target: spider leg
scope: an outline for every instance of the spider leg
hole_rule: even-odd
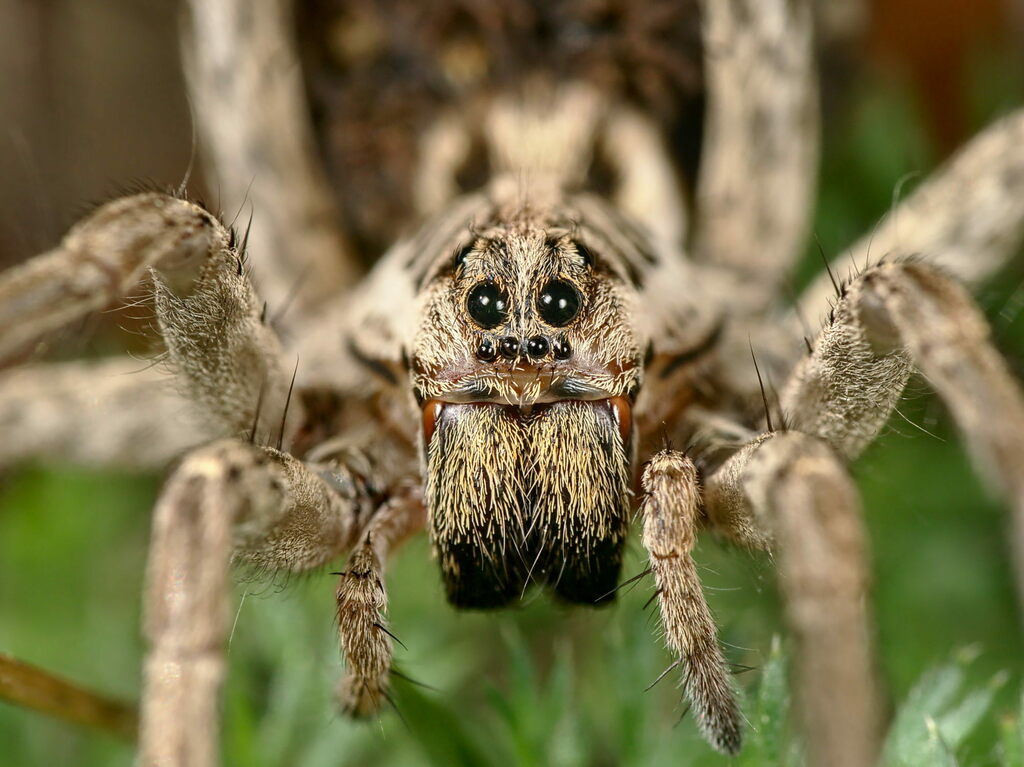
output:
[[[765,301],[772,297],[801,252],[815,191],[819,138],[816,79],[813,58],[813,22],[811,4],[805,0],[740,0],[733,2],[702,0],[707,100],[702,161],[696,191],[695,260],[730,267],[761,287],[760,293]],[[757,309],[745,304],[743,310]]]
[[[737,754],[741,741],[741,725],[730,673],[718,643],[716,625],[704,597],[691,553],[699,524],[700,497],[696,470],[691,460],[675,450],[663,450],[651,458],[643,469],[642,484],[644,495],[641,507],[643,518],[643,544],[648,553],[655,580],[666,644],[683,662],[683,685],[701,733],[718,750],[727,754]]]
[[[339,224],[340,218],[318,159],[292,28],[291,1],[269,0],[253,3],[243,0],[192,0],[184,48],[185,71],[203,147],[210,155],[225,210],[239,209],[249,201],[253,217],[253,266],[258,285],[272,307],[283,307],[297,293],[297,315],[353,285],[361,270]]]
[[[876,261],[890,252],[917,253],[973,287],[990,277],[1017,253],[1024,233],[1024,110],[1018,110],[993,124],[972,140],[883,218],[877,226],[831,263],[831,273],[842,280],[864,269],[873,253]],[[835,293],[830,277],[823,273],[801,295],[799,302],[804,316],[814,320],[826,314]],[[787,326],[797,340],[802,335],[800,319],[793,311],[787,319]]]
[[[234,441],[220,441],[189,454],[169,478],[155,510],[147,574],[145,632],[150,648],[145,661],[140,734],[140,764],[167,767],[210,767],[218,762],[219,692],[224,672],[224,649],[229,618],[230,567],[232,556],[260,568],[299,571],[319,566],[351,546],[370,501],[361,492],[344,497],[334,487],[344,483],[337,465],[318,473],[287,454]]]
[[[289,406],[292,370],[283,361],[280,342],[265,317],[265,307],[255,294],[245,266],[244,243],[237,247],[227,244],[212,251],[192,289],[180,294],[172,290],[157,272],[152,273],[156,319],[168,352],[168,361],[184,394],[213,418],[223,431],[230,435],[255,437],[261,421],[269,433],[277,432]],[[290,414],[297,417],[297,406]]]
[[[857,500],[840,461],[854,459],[883,427],[899,399],[913,367],[919,368],[945,401],[958,424],[980,471],[1005,493],[1014,508],[1014,545],[1021,590],[1024,594],[1024,471],[1024,397],[989,339],[989,327],[963,287],[927,263],[895,261],[870,267],[846,287],[811,354],[801,361],[780,395],[789,433],[763,436],[729,458],[708,480],[706,498],[710,521],[736,540],[765,548],[777,541],[789,619],[800,642],[799,664],[807,731],[815,764],[870,764],[877,741],[872,673],[862,601],[867,582]]]
[[[0,363],[26,349],[31,342],[119,299],[142,279],[151,267],[173,270],[200,262],[211,250],[226,246],[230,236],[214,216],[198,205],[161,194],[147,193],[116,200],[101,207],[73,227],[55,249],[0,274]]]
[[[163,371],[132,358],[124,358],[39,364],[13,368],[0,374],[0,433],[18,437],[0,441],[0,468],[24,460],[68,462],[86,466],[114,466],[132,469],[160,470],[185,450],[220,434],[198,420],[189,402],[178,393],[171,378]]]
[[[346,671],[337,688],[337,698],[344,712],[354,716],[364,716],[373,713],[387,700],[391,669],[393,635],[388,628],[386,617],[387,598],[383,576],[384,565],[391,552],[410,535],[422,529],[425,523],[425,509],[420,498],[400,495],[395,495],[376,510],[349,558],[337,588],[337,605],[340,641],[346,662]]]
[[[990,328],[964,287],[926,263],[894,262],[870,268],[851,283],[836,308],[834,319],[824,330],[812,354],[802,361],[781,394],[781,403],[793,428],[819,436],[848,458],[853,458],[873,439],[897,403],[913,362],[943,399],[964,436],[978,471],[1006,497],[1014,511],[1014,541],[1019,595],[1024,595],[1024,395],[990,340]]]
[[[675,249],[682,249],[688,230],[688,224],[685,199],[662,139],[656,126],[641,114],[627,107],[617,107],[608,111],[601,136],[601,149],[618,175],[618,183],[611,197],[613,204],[633,220],[637,221],[656,243]]]
[[[766,434],[732,456],[708,479],[705,500],[712,523],[726,534],[742,542],[762,546],[776,542],[787,621],[798,645],[794,656],[804,730],[808,744],[809,764],[818,767],[867,767],[875,763],[880,743],[878,695],[865,605],[868,580],[859,498],[853,483],[840,458],[821,441],[808,435],[791,432]]]

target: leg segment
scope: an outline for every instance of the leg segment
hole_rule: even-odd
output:
[[[812,33],[812,4],[803,0],[702,0],[706,76],[708,97],[703,156],[697,188],[696,257],[700,261],[730,266],[768,288],[777,287],[800,254],[813,201],[817,167],[819,135]],[[763,295],[767,301],[776,291],[765,288]]]
[[[978,471],[1005,495],[1013,507],[1019,594],[1024,595],[1024,396],[991,342],[987,323],[963,287],[924,263],[887,263],[868,269],[850,285],[836,307],[833,322],[824,330],[813,353],[801,362],[782,394],[781,402],[792,428],[821,437],[847,458],[854,458],[878,432],[897,403],[913,362],[940,394],[964,435]]]
[[[24,460],[70,462],[80,465],[162,471],[169,462],[187,449],[222,434],[201,423],[191,404],[177,393],[172,379],[159,369],[131,358],[113,358],[99,361],[40,364],[14,368],[0,374],[0,434],[18,436],[0,441],[0,468]]]
[[[273,310],[283,306],[298,291],[298,310],[288,316],[296,318],[316,302],[336,296],[355,283],[360,271],[338,225],[339,217],[318,161],[293,35],[291,0],[192,0],[189,26],[184,53],[187,82],[204,148],[209,153],[226,209],[239,209],[247,200],[251,203],[254,223],[252,249],[257,283]]]
[[[161,194],[149,193],[120,199],[103,206],[72,228],[58,247],[0,275],[0,363],[25,350],[31,342],[91,312],[113,303],[138,283],[150,268],[174,269],[185,265],[198,264],[212,251],[226,246],[230,236],[216,218],[198,205]]]
[[[856,744],[878,742],[866,630],[861,606],[865,579],[856,497],[836,457],[816,440],[822,440],[844,459],[854,459],[886,423],[915,364],[944,398],[966,439],[979,469],[999,486],[1014,503],[1018,560],[1024,548],[1024,402],[1021,392],[990,343],[988,326],[963,287],[925,263],[892,262],[870,268],[846,286],[811,354],[799,364],[780,395],[787,425],[802,434],[769,435],[737,452],[709,479],[706,500],[711,521],[738,540],[758,546],[777,540],[790,622],[801,643],[800,664],[807,730],[816,764],[869,764],[874,755]],[[840,697],[829,697],[832,689],[844,691]]]
[[[922,253],[927,259],[970,285],[976,285],[991,276],[1017,253],[1024,231],[1024,110],[1018,110],[995,123],[975,138],[883,218],[880,224],[832,262],[831,271],[842,279],[864,268],[872,254],[883,255],[893,252]],[[813,321],[827,314],[834,291],[828,275],[823,274],[800,295],[803,316]],[[800,319],[794,311],[787,319],[787,327],[797,340],[802,334]]]
[[[885,313],[874,292],[866,287],[878,273],[887,274],[889,279],[903,279],[905,266],[889,265],[872,269],[850,285],[836,306],[829,323],[816,340],[812,353],[799,363],[782,390],[779,403],[789,428],[821,438],[848,460],[855,458],[874,440],[891,415],[912,371],[912,361],[892,330],[882,344],[872,343],[869,328],[887,331]]]
[[[778,545],[781,584],[786,600],[786,618],[796,639],[796,673],[810,765],[817,767],[868,767],[876,762],[880,741],[878,696],[865,606],[868,581],[858,495],[852,481],[839,459],[827,446],[812,437],[792,432],[765,436],[735,454],[708,481],[705,497],[710,519],[726,533],[753,543],[743,530],[761,529],[764,541],[774,538]],[[741,523],[738,534],[733,531],[737,522]]]
[[[145,662],[140,737],[140,763],[149,767],[211,767],[218,762],[219,692],[224,671],[223,652],[229,617],[229,563],[233,555],[256,566],[297,571],[318,566],[350,547],[364,504],[343,499],[328,483],[295,459],[272,449],[225,441],[212,444],[188,456],[169,479],[155,510],[147,575],[145,632],[150,648]]]
[[[346,662],[346,672],[337,689],[337,698],[344,712],[354,716],[366,716],[378,710],[387,698],[392,655],[392,636],[387,628],[386,613],[387,600],[383,576],[384,565],[390,554],[402,541],[425,526],[425,511],[421,497],[410,495],[394,497],[380,507],[374,514],[349,558],[345,572],[341,575],[337,590],[337,605],[341,646]]]
[[[704,598],[695,565],[691,557],[699,521],[699,493],[696,469],[690,459],[678,451],[664,450],[653,457],[644,467],[642,481],[644,496],[641,507],[644,522],[642,542],[650,557],[650,564],[654,574],[666,643],[684,666],[683,685],[701,733],[716,749],[727,754],[738,753],[741,741],[741,725],[730,674],[718,644],[716,625]]]
[[[154,300],[158,324],[168,351],[168,361],[176,374],[183,394],[208,412],[227,434],[238,437],[249,434],[261,421],[267,433],[272,435],[282,428],[281,421],[288,396],[291,370],[285,370],[280,342],[265,320],[264,308],[256,296],[245,268],[245,248],[225,241],[211,253],[191,291],[181,295],[174,292],[154,273]]]

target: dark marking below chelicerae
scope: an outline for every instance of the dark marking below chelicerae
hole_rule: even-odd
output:
[[[465,543],[445,546],[439,553],[443,583],[449,603],[461,609],[495,609],[507,606],[523,594],[529,573],[525,564],[514,550],[501,553],[501,546],[492,558],[486,555],[479,546]]]
[[[591,606],[603,606],[613,602],[617,594],[616,588],[620,576],[625,538],[621,536],[615,538],[606,538],[593,541],[592,549],[584,555],[570,555],[556,548],[550,552],[552,559],[547,569],[546,580],[558,598],[565,602]],[[556,532],[552,539],[559,541],[564,540],[566,534]]]

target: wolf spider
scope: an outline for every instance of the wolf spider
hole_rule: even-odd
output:
[[[704,738],[724,754],[741,748],[741,715],[691,554],[698,532],[709,527],[740,545],[775,551],[795,653],[796,679],[811,764],[863,766],[876,759],[882,730],[866,600],[868,579],[858,496],[847,467],[886,425],[914,368],[922,372],[950,408],[979,468],[1013,507],[1015,552],[1024,553],[1024,402],[966,288],[990,276],[1016,251],[1024,219],[1024,111],[1008,115],[977,137],[808,287],[791,309],[779,298],[805,238],[816,173],[818,125],[810,5],[788,0],[702,1],[706,125],[692,221],[659,122],[623,92],[580,79],[534,76],[486,90],[439,114],[422,141],[413,181],[416,231],[393,245],[363,280],[352,237],[342,230],[314,145],[286,1],[194,0],[184,59],[201,136],[229,206],[248,197],[253,217],[242,237],[184,194],[141,193],[106,204],[76,225],[55,249],[0,275],[0,361],[17,361],[41,337],[123,297],[148,278],[167,365],[144,370],[123,359],[14,366],[0,380],[5,462],[38,453],[95,463],[175,464],[156,505],[145,592],[147,654],[139,735],[142,764],[205,766],[218,762],[218,712],[233,560],[271,571],[304,572],[347,554],[335,604],[346,671],[337,692],[341,707],[356,716],[376,711],[387,697],[393,638],[387,626],[384,566],[402,541],[426,527],[453,605],[496,608],[518,599],[532,583],[548,586],[565,601],[593,605],[613,597],[631,513],[637,506],[668,647]],[[461,171],[481,150],[489,162],[488,179],[462,194]],[[773,404],[764,380],[785,381]],[[274,447],[257,444],[260,430],[278,435]],[[802,316],[824,323],[812,339]]]

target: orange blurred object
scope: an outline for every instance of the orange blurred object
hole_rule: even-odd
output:
[[[966,69],[970,55],[986,42],[1006,36],[1013,25],[1013,14],[1008,0],[869,0],[870,16],[867,42],[870,58],[885,67],[895,68],[911,79],[926,113],[932,135],[941,150],[948,152],[963,141],[969,132],[966,120]]]

